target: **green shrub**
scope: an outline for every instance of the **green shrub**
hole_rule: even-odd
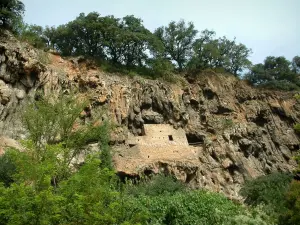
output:
[[[131,201],[125,202],[120,194],[115,188],[115,175],[113,171],[106,169],[101,169],[99,166],[100,161],[97,155],[90,157],[80,169],[70,177],[61,182],[60,185],[55,188],[51,185],[49,177],[51,177],[53,172],[57,172],[59,168],[53,167],[56,159],[52,158],[48,158],[47,163],[36,163],[32,164],[32,161],[23,161],[23,163],[28,162],[25,169],[32,172],[30,175],[21,171],[19,175],[21,179],[7,188],[0,184],[0,224],[14,224],[18,225],[25,224],[96,224],[104,225],[123,224],[145,224],[145,214],[141,212],[138,208],[131,206]],[[24,156],[31,157],[26,153],[15,152],[15,156],[21,160]],[[38,186],[34,185],[35,183],[44,184]]]
[[[273,81],[269,81],[262,85],[260,85],[261,87],[271,89],[277,90],[290,91],[295,91],[300,90],[300,87],[296,84],[292,82],[285,80],[275,80]]]
[[[14,175],[16,171],[16,167],[11,158],[9,154],[7,153],[3,154],[5,155],[0,156],[0,183],[2,182],[5,186],[9,186],[10,184],[14,182],[13,175]]]
[[[86,103],[79,103],[79,102],[74,95],[66,95],[61,93],[57,98],[44,97],[28,105],[27,106],[23,115],[23,122],[29,133],[29,138],[37,145],[41,145],[44,143],[55,143],[58,139],[65,140],[70,134],[76,119],[78,118]]]
[[[249,205],[256,206],[262,204],[266,205],[269,211],[273,211],[274,210],[276,214],[284,211],[285,195],[289,187],[289,185],[292,179],[292,175],[290,174],[278,173],[274,173],[269,175],[259,177],[255,179],[246,181],[242,188],[241,187],[240,193],[245,199],[245,203]]]
[[[294,125],[294,129],[297,134],[300,134],[300,123],[299,125],[298,123]]]
[[[287,211],[281,215],[279,220],[279,224],[284,225],[296,225],[300,224],[300,182],[298,181],[293,181],[291,184],[290,188],[286,196],[286,205]]]
[[[153,77],[156,78],[162,77],[164,79],[168,81],[172,76],[174,73],[174,67],[171,62],[163,58],[156,58],[158,59],[153,59],[149,60],[148,64],[150,65],[151,71]]]
[[[186,186],[182,182],[171,176],[167,176],[162,174],[157,174],[159,175],[155,175],[150,178],[145,178],[140,181],[136,184],[134,185],[129,182],[128,183],[126,187],[126,189],[127,193],[136,196],[143,195],[152,196],[156,196],[166,194],[170,194],[178,192],[181,192],[186,190]]]
[[[146,224],[161,224],[184,225],[196,225],[203,224],[208,225],[243,224],[265,224],[258,214],[255,215],[248,211],[240,205],[235,204],[220,194],[203,191],[192,191],[183,193],[179,192],[171,194],[166,194],[158,196],[141,196],[136,199],[136,205],[143,211],[147,211],[150,216]]]

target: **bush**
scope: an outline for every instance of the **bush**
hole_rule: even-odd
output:
[[[286,196],[286,205],[287,211],[281,216],[279,220],[281,222],[278,224],[287,225],[296,225],[300,224],[300,182],[298,181],[293,181],[291,184],[290,188]]]
[[[135,205],[139,207],[143,211],[148,212],[150,216],[146,224],[161,224],[184,225],[195,225],[204,224],[208,225],[243,224],[267,224],[261,219],[259,214],[253,214],[245,209],[241,205],[237,205],[220,194],[203,191],[193,191],[184,193],[179,192],[171,194],[166,194],[158,196],[141,196],[136,199]]]
[[[266,84],[260,85],[260,86],[264,88],[272,89],[276,90],[291,91],[295,91],[300,90],[300,87],[296,84],[292,82],[285,80],[273,80],[275,81],[271,81],[264,83]]]
[[[252,206],[256,206],[262,204],[266,205],[271,211],[275,210],[275,213],[279,213],[284,211],[285,206],[285,195],[288,190],[291,181],[293,177],[292,174],[276,173],[268,175],[259,177],[255,179],[246,181],[242,188],[241,187],[240,193],[245,199],[245,203]]]
[[[294,127],[295,132],[298,134],[300,134],[300,124],[295,124]]]
[[[14,32],[16,32],[19,25],[21,23],[23,14],[25,10],[25,7],[22,1],[16,0],[2,0],[0,3],[0,29],[2,29],[2,28],[11,30]]]
[[[76,119],[78,118],[86,103],[79,103],[76,98],[72,95],[65,95],[61,93],[56,99],[48,97],[42,97],[38,100],[28,105],[27,106],[23,115],[23,122],[29,133],[29,138],[37,145],[41,145],[45,143],[53,143],[59,140],[65,140],[70,134]]]
[[[145,178],[137,183],[138,184],[134,185],[129,182],[127,184],[126,189],[127,193],[132,195],[135,196],[143,195],[152,196],[156,196],[166,194],[172,194],[177,192],[181,192],[186,190],[186,186],[182,182],[171,176],[167,176],[162,174],[158,174],[150,178]]]
[[[13,175],[14,175],[16,171],[16,167],[11,158],[9,154],[7,153],[3,154],[5,155],[0,156],[0,183],[2,182],[6,187],[10,186],[10,184],[14,182]]]
[[[137,208],[131,207],[130,202],[124,202],[119,192],[115,190],[114,185],[115,176],[114,172],[109,170],[100,168],[98,156],[91,156],[81,168],[69,178],[60,183],[58,187],[51,186],[49,175],[54,171],[52,165],[56,163],[54,159],[42,165],[34,164],[31,165],[31,171],[35,173],[31,177],[23,176],[23,173],[18,174],[23,178],[27,178],[24,181],[20,180],[16,183],[12,184],[8,189],[0,184],[0,224],[76,224],[101,224],[105,225],[122,224],[136,224],[144,222],[145,215],[140,212]],[[37,186],[32,184],[32,178],[37,178],[36,182],[44,185]],[[17,158],[28,154],[15,152]],[[27,167],[31,164],[28,162]]]

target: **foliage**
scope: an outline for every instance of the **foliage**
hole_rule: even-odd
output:
[[[14,182],[13,175],[15,174],[16,170],[16,168],[9,154],[5,154],[1,156],[0,157],[0,183],[2,182],[6,187],[10,185],[10,184]]]
[[[52,186],[49,177],[53,175],[53,172],[59,172],[59,168],[52,167],[55,163],[55,159],[50,157],[45,161],[34,161],[37,163],[32,164],[32,160],[27,161],[30,156],[26,153],[15,152],[16,162],[22,162],[18,176],[18,181],[7,188],[0,186],[1,195],[0,200],[0,224],[7,224],[90,224],[94,223],[99,224],[121,224],[126,221],[130,224],[134,224],[142,218],[137,212],[133,212],[122,200],[120,195],[114,188],[114,173],[106,169],[99,168],[100,161],[97,156],[91,156],[80,170],[69,178],[61,182],[59,186]],[[125,214],[131,215],[129,219]],[[25,168],[26,172],[21,171]],[[32,175],[28,172],[34,172]]]
[[[265,211],[271,214],[275,217],[278,217],[279,213],[284,212],[285,208],[285,195],[288,191],[289,185],[292,179],[292,174],[277,173],[273,173],[268,175],[259,177],[255,179],[246,181],[242,188],[241,187],[240,193],[245,199],[245,203],[252,206],[265,205]]]
[[[193,43],[195,37],[198,31],[195,29],[194,24],[190,22],[186,24],[184,20],[180,20],[179,22],[172,21],[167,27],[161,27],[155,30],[154,34],[159,38],[163,44],[164,48],[164,54],[165,58],[169,58],[172,60],[176,61],[179,71],[182,71],[186,64],[191,54],[191,47]]]
[[[199,71],[210,69],[220,72],[228,72],[239,77],[246,69],[250,72],[244,77],[252,83],[266,88],[286,90],[299,90],[300,82],[299,78],[300,64],[300,56],[295,56],[291,62],[283,57],[268,56],[263,63],[252,65],[248,58],[253,52],[242,43],[237,43],[236,39],[230,40],[226,36],[217,38],[214,31],[206,29],[198,33],[193,23],[182,20],[177,22],[173,21],[166,26],[159,27],[152,33],[144,26],[142,20],[132,15],[128,15],[121,18],[117,18],[111,15],[103,16],[96,12],[92,12],[88,14],[82,13],[74,20],[56,27],[43,27],[36,25],[22,24],[22,15],[24,11],[24,5],[18,0],[4,0],[1,4],[0,19],[3,26],[13,26],[13,30],[18,34],[21,40],[26,41],[35,47],[43,49],[52,48],[64,56],[75,56],[82,55],[100,61],[103,69],[110,72],[133,75],[142,75],[154,79],[160,78],[169,82],[178,82],[174,72],[192,72],[192,74],[200,74]]]
[[[300,134],[300,124],[298,123],[294,125],[294,129],[296,133]]]
[[[74,124],[75,120],[78,118],[86,103],[79,103],[73,94],[69,95],[60,94],[56,99],[48,97],[42,97],[38,100],[28,105],[25,110],[23,118],[24,124],[30,134],[30,138],[35,144],[40,145],[44,143],[53,143],[59,139],[62,140],[66,140],[70,134]]]
[[[295,180],[291,183],[290,188],[287,194],[286,199],[286,206],[287,210],[280,218],[280,222],[279,224],[289,225],[293,225],[300,224],[300,213],[299,215],[300,207],[300,182]]]
[[[19,0],[1,0],[0,5],[0,29],[2,28],[12,30],[12,31],[16,31],[17,27],[20,23],[22,20],[22,18],[25,8],[24,4]]]
[[[151,216],[148,220],[148,224],[170,224],[174,225],[178,224],[182,225],[205,224],[267,224],[257,215],[253,215],[244,208],[239,205],[237,205],[223,196],[219,194],[202,191],[190,191],[192,192],[183,193],[179,192],[171,194],[167,194],[156,196],[141,196],[136,199],[136,205],[149,213]]]
[[[272,89],[275,90],[292,91],[298,91],[300,90],[300,86],[297,84],[287,80],[273,80],[271,81],[265,82],[264,84],[258,85],[262,88]]]
[[[295,73],[299,74],[300,72],[300,56],[295,56],[292,60],[292,66],[294,73]]]
[[[45,41],[46,43],[46,40],[44,36],[44,31],[43,27],[36,25],[32,25],[24,24],[20,30],[19,33],[19,38],[24,41],[26,41],[34,47],[39,48],[45,48],[46,46]]]
[[[148,60],[148,64],[149,64],[151,69],[151,73],[152,77],[157,78],[161,77],[168,81],[170,80],[169,78],[175,75],[173,74],[174,70],[174,67],[171,62],[163,58],[156,58]]]
[[[264,64],[258,64],[254,65],[250,68],[250,72],[244,77],[252,83],[252,84],[275,89],[279,89],[288,91],[293,90],[299,90],[300,84],[297,66],[297,56],[293,59],[293,63],[289,62],[284,56],[278,57],[269,56],[265,59]]]
[[[216,34],[215,31],[205,30],[202,31],[200,36],[193,44],[193,56],[189,62],[188,67],[191,70],[204,70],[208,68],[213,68],[217,70],[221,68],[237,76],[238,72],[242,72],[244,68],[248,68],[252,63],[247,59],[251,53],[251,49],[248,49],[245,45],[236,43],[235,39],[231,41],[224,37],[217,39],[214,38]]]
[[[173,194],[177,192],[181,192],[186,190],[186,187],[182,182],[171,176],[167,176],[162,174],[152,176],[149,178],[146,177],[139,181],[134,181],[138,183],[133,185],[129,180],[125,186],[125,189],[126,193],[135,196],[145,195],[150,196],[155,196],[169,194]]]

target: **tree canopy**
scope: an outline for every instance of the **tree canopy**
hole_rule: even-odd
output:
[[[1,27],[17,30],[20,38],[38,48],[52,49],[64,56],[85,56],[95,59],[100,65],[106,65],[109,71],[117,71],[125,73],[139,74],[154,78],[160,77],[171,82],[177,73],[181,75],[188,74],[195,75],[206,69],[230,73],[246,79],[256,86],[288,90],[298,90],[300,86],[299,76],[300,70],[300,57],[296,56],[290,61],[283,57],[268,56],[263,63],[253,65],[249,59],[253,51],[242,43],[237,42],[236,38],[230,39],[226,37],[217,37],[216,32],[212,30],[205,30],[198,32],[193,23],[182,20],[170,22],[167,26],[159,27],[152,32],[144,26],[142,19],[129,15],[119,18],[112,15],[104,16],[97,12],[86,13],[80,13],[77,18],[65,24],[54,27],[22,24],[21,20],[25,5],[19,0],[3,0],[0,4],[0,17]]]
[[[0,28],[14,30],[15,26],[22,20],[22,17],[25,10],[25,6],[24,5],[21,1],[17,0],[1,0],[0,3]]]
[[[250,68],[250,72],[246,75],[246,79],[248,79],[252,84],[257,85],[263,85],[269,87],[278,88],[286,90],[298,90],[300,86],[299,73],[299,56],[294,57],[293,62],[288,61],[285,57],[281,56],[280,57],[268,56],[264,61],[264,63],[256,64]]]
[[[167,27],[161,27],[155,30],[154,34],[159,38],[163,44],[164,48],[164,56],[176,62],[180,71],[182,71],[185,67],[187,62],[191,56],[192,52],[191,53],[191,48],[195,38],[198,32],[195,28],[192,22],[186,24],[184,20],[180,20],[179,22],[172,21]]]

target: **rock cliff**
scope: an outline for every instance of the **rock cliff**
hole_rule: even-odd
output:
[[[28,100],[36,98],[38,90],[42,90],[47,94],[54,94],[60,90],[68,92],[73,86],[79,88],[80,94],[90,98],[90,108],[83,112],[83,116],[96,118],[101,114],[99,120],[109,118],[118,125],[111,136],[111,143],[114,147],[115,156],[114,160],[121,175],[134,176],[162,171],[173,174],[195,188],[208,188],[215,191],[223,191],[227,196],[237,197],[240,186],[247,178],[254,177],[276,171],[292,171],[296,165],[292,157],[299,148],[299,139],[293,130],[293,124],[300,121],[300,103],[293,97],[295,93],[286,93],[256,89],[231,75],[217,74],[213,72],[206,72],[179,84],[171,84],[157,80],[150,80],[139,77],[131,77],[124,75],[115,75],[106,73],[89,61],[83,58],[64,59],[57,55],[34,49],[28,45],[17,40],[8,33],[0,34],[0,135],[15,139],[26,138],[26,132],[21,125],[21,114],[24,106]],[[128,142],[128,136],[134,136],[143,135],[143,124],[171,124],[174,129],[183,128],[193,153],[188,154],[185,147],[177,153],[158,151],[150,147],[149,152],[152,157],[134,153]],[[133,162],[138,162],[139,167],[132,166]],[[103,108],[109,109],[102,115]]]

